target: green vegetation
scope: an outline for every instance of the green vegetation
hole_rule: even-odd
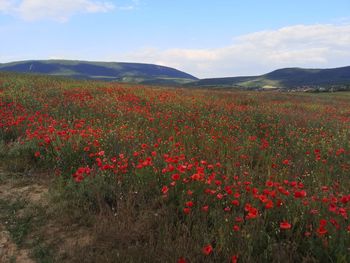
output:
[[[12,239],[20,249],[27,249],[28,251],[32,251],[32,256],[36,261],[42,263],[47,262],[54,262],[51,250],[45,243],[41,237],[38,236],[42,235],[38,231],[48,219],[44,209],[42,206],[30,204],[25,199],[10,200],[0,199],[0,219],[4,224],[6,228],[9,232]],[[10,259],[14,262],[22,262],[17,260],[16,254]]]
[[[325,69],[312,69],[292,68],[280,69],[261,76],[242,77],[222,78],[204,79],[192,82],[188,86],[217,87],[229,87],[255,89],[262,89],[268,87],[283,89],[312,89],[316,90],[320,89],[339,90],[350,90],[350,67],[341,67],[343,68]]]
[[[26,61],[0,64],[0,71],[24,73],[43,74],[53,76],[92,80],[112,81],[150,85],[195,87],[226,88],[257,90],[273,89],[311,91],[325,91],[350,90],[350,67],[346,67],[330,69],[313,69],[291,68],[281,69],[259,76],[235,77],[223,78],[203,79],[199,80],[191,75],[171,68],[156,65],[135,63],[94,62],[62,60],[41,60],[39,61]]]
[[[81,79],[87,79],[111,81],[116,81],[138,83],[158,83],[172,85],[177,85],[190,82],[197,79],[196,78],[188,74],[172,68],[157,65],[136,63],[95,62],[60,60],[42,60],[36,61],[25,61],[1,64],[0,65],[0,71],[24,73],[42,74],[55,76],[70,77]]]
[[[40,184],[45,174],[49,189],[46,201],[32,208],[29,214],[20,212],[24,204],[11,202],[1,204],[6,218],[11,218],[9,211],[16,211],[13,226],[8,228],[19,245],[33,244],[35,254],[44,259],[48,254],[58,262],[146,262],[237,262],[343,262],[350,262],[350,232],[350,180],[350,122],[348,93],[298,93],[231,91],[221,91],[205,89],[175,89],[107,82],[81,81],[5,73],[0,75],[0,155],[3,160],[14,159],[6,169],[12,169],[19,176],[32,178],[32,186]],[[0,178],[0,187],[8,185],[11,177]],[[27,187],[25,194],[33,203],[37,196],[29,196]],[[13,185],[2,192],[16,191]]]

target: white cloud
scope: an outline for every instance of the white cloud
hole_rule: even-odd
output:
[[[11,10],[12,10],[15,3],[13,0],[0,0],[0,12],[7,13],[11,12]]]
[[[170,49],[166,50],[152,49],[147,49],[141,50],[122,56],[115,56],[118,60],[154,63],[175,67],[200,77],[208,77],[229,76],[262,74],[278,68],[287,67],[311,67],[316,68],[335,67],[350,64],[350,24],[335,25],[329,24],[318,24],[316,25],[298,25],[286,27],[275,30],[270,30],[252,33],[234,38],[232,44],[220,48],[206,49]]]
[[[46,19],[50,19],[63,22],[68,20],[72,15],[79,13],[90,13],[107,12],[112,10],[116,7],[112,3],[104,1],[86,0],[17,0],[0,0],[0,12],[17,16],[21,17],[22,19],[31,21],[34,20]]]
[[[129,10],[133,10],[138,6],[139,6],[140,3],[139,0],[131,0],[131,3],[127,5],[121,6],[118,7],[119,10],[124,10],[128,11]]]

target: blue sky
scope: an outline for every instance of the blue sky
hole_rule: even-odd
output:
[[[310,67],[323,68],[350,65],[350,0],[295,0],[291,1],[271,0],[247,0],[243,1],[229,0],[206,1],[202,0],[115,0],[0,0],[0,62],[30,59],[50,59],[55,58],[106,61],[122,61],[155,63],[175,67],[199,77],[216,77],[261,74],[282,67]]]

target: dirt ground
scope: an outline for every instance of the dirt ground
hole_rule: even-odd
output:
[[[45,202],[44,197],[48,190],[47,186],[36,184],[26,185],[16,184],[15,181],[9,180],[11,181],[0,182],[0,199],[10,202],[15,200],[22,199],[34,204],[37,204]],[[29,253],[28,249],[20,248],[11,240],[10,233],[6,229],[6,225],[8,222],[4,222],[0,221],[0,262],[6,263],[7,262],[19,262],[28,263],[35,262],[29,257]],[[4,176],[5,172],[0,169],[0,175]]]
[[[12,174],[1,169],[0,165],[0,210],[0,242],[0,263],[17,263],[48,262],[76,262],[75,255],[77,251],[84,251],[84,248],[90,246],[92,241],[91,229],[73,222],[69,223],[62,221],[59,212],[52,214],[52,203],[50,203],[49,186],[52,181],[52,177],[48,174],[24,175],[26,174]],[[20,223],[28,217],[30,226],[23,235]],[[16,243],[13,236],[19,233],[21,241]],[[16,232],[11,234],[11,229]],[[35,249],[40,250],[35,254]]]
[[[14,243],[11,239],[8,231],[6,231],[4,227],[1,223],[0,226],[0,262],[6,263],[7,262],[17,262],[30,263],[34,262],[29,256],[29,251],[25,249],[19,249]]]

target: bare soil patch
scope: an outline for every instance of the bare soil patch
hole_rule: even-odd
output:
[[[92,239],[89,230],[76,224],[66,225],[54,215],[49,203],[49,177],[40,174],[30,176],[18,174],[10,174],[0,169],[0,195],[2,214],[0,217],[0,263],[15,262],[19,263],[46,262],[62,262],[70,262],[70,259],[75,250],[90,245]],[[16,245],[16,236],[20,235],[21,241]],[[17,203],[23,204],[18,207]]]

